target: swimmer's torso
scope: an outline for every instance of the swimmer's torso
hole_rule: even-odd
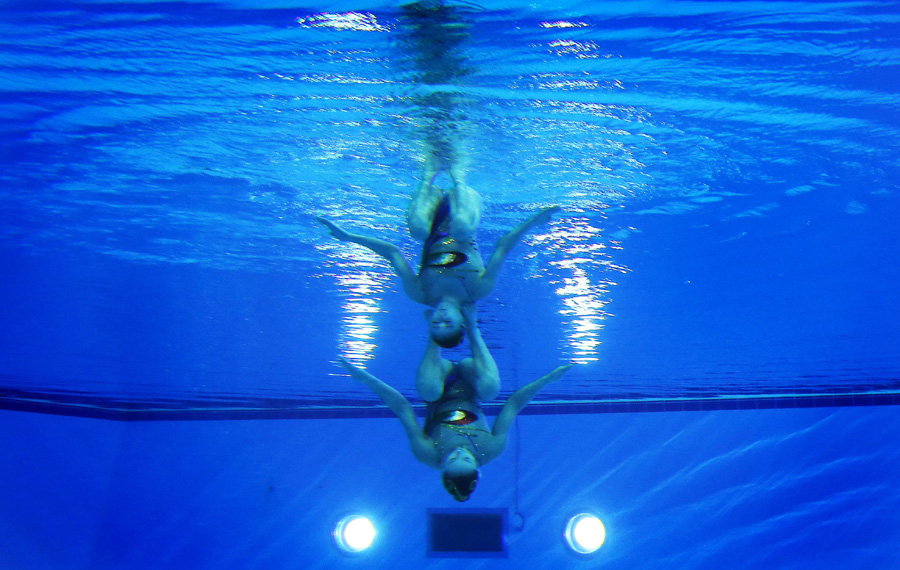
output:
[[[502,449],[502,444],[498,450],[498,443],[491,432],[483,412],[477,404],[471,400],[471,388],[460,381],[448,386],[442,398],[430,405],[424,433],[433,439],[438,458],[444,458],[455,449],[461,447],[470,450],[480,466],[497,457]]]
[[[433,305],[444,297],[452,297],[464,302],[473,302],[480,298],[480,280],[485,266],[474,239],[458,241],[447,234],[434,235],[424,244],[419,275],[425,297],[426,304]]]

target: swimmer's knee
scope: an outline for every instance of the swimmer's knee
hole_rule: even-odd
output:
[[[478,394],[480,402],[488,402],[494,400],[499,394],[499,386],[491,387],[484,390],[480,390]]]
[[[450,225],[451,234],[457,239],[472,238],[476,232],[480,221],[483,205],[481,197],[473,190],[461,183],[455,186],[455,192],[451,196],[451,213],[452,217]]]
[[[461,241],[473,238],[475,236],[480,218],[474,218],[470,217],[466,218],[454,217],[450,223],[450,233],[453,238],[458,241]]]
[[[499,377],[492,375],[485,375],[485,377],[481,378],[476,388],[477,393],[480,401],[490,401],[494,399],[499,395],[500,389],[500,384]]]
[[[433,402],[439,400],[443,393],[444,386],[442,382],[430,380],[417,380],[417,391],[421,399],[428,402]]]
[[[407,213],[407,223],[410,234],[413,238],[424,242],[430,235],[436,206],[433,206],[419,202],[415,202],[409,206]]]
[[[430,234],[435,214],[440,204],[442,196],[440,192],[429,185],[422,185],[417,191],[412,200],[407,210],[407,223],[411,236],[416,239],[423,241],[427,239]]]
[[[407,216],[407,223],[410,235],[415,239],[421,241],[427,240],[430,234],[430,222],[426,222],[421,215],[417,213],[409,212]]]

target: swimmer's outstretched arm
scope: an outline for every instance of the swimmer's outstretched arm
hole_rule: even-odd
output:
[[[384,240],[352,233],[345,230],[333,222],[323,217],[319,216],[317,220],[328,228],[331,235],[341,241],[349,242],[364,246],[387,260],[401,280],[406,293],[414,302],[425,303],[424,295],[418,277],[397,246]]]
[[[353,379],[366,385],[378,396],[399,419],[405,431],[414,455],[421,462],[433,467],[439,463],[433,440],[424,434],[418,423],[414,410],[408,400],[396,390],[366,371],[355,366],[342,357],[337,357],[341,364],[350,374]]]
[[[527,220],[512,230],[499,240],[489,261],[482,275],[484,294],[486,295],[493,287],[502,264],[508,254],[527,232],[539,225],[547,223],[553,214],[561,209],[557,206],[552,206],[543,209],[533,215]]]
[[[569,364],[557,368],[548,374],[518,390],[509,397],[494,422],[492,429],[492,435],[497,436],[505,436],[518,413],[527,405],[536,394],[548,384],[559,380],[573,365]]]

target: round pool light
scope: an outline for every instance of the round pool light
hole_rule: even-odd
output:
[[[588,513],[581,513],[570,518],[565,530],[565,539],[568,546],[577,553],[582,554],[591,554],[601,547],[605,539],[606,534],[605,529],[601,521],[595,515]]]
[[[349,553],[357,553],[370,547],[376,535],[376,531],[371,521],[366,517],[359,515],[350,515],[343,518],[336,524],[332,534],[335,542],[340,549]]]

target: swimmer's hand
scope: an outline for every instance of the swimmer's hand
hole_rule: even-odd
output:
[[[525,224],[529,229],[549,222],[553,214],[561,210],[559,206],[554,205],[543,209],[534,214],[530,219],[525,222]]]
[[[357,367],[342,357],[338,355],[338,360],[341,364],[349,373],[351,377],[355,381],[364,383],[369,375],[367,372]]]
[[[315,219],[327,227],[331,235],[341,241],[351,241],[351,234],[329,220],[318,215]]]
[[[550,383],[559,381],[562,376],[571,368],[573,367],[573,364],[566,364],[568,365],[561,366],[552,371],[544,377],[545,383]]]
[[[499,240],[491,259],[489,262],[484,274],[494,276],[499,269],[499,266],[508,253],[523,236],[534,227],[548,222],[553,214],[561,209],[559,206],[550,206],[537,212]]]

